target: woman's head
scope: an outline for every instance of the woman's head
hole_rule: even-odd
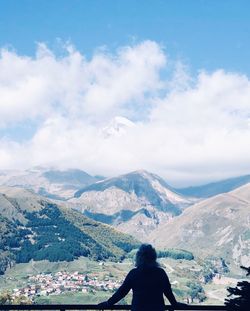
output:
[[[156,260],[157,259],[157,255],[155,249],[149,244],[142,244],[136,254],[135,262],[135,266],[138,267],[142,265],[158,266],[158,264]]]

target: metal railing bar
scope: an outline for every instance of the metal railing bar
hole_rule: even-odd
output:
[[[71,310],[131,310],[131,305],[117,305],[111,306],[113,307],[99,309],[97,304],[83,304],[85,305],[77,304],[68,304],[64,305],[62,304],[40,305],[34,304],[30,304],[28,305],[0,305],[0,310],[58,310],[62,311]],[[217,310],[221,311],[224,310],[228,310],[228,308],[224,305],[188,305],[184,307],[175,307],[174,310],[201,310],[199,311],[208,310],[213,311]],[[170,305],[165,305],[165,310],[173,310],[173,307]]]

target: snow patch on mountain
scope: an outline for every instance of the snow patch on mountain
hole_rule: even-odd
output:
[[[116,116],[111,120],[109,124],[102,129],[102,133],[105,139],[106,138],[115,137],[119,137],[127,133],[128,130],[136,126],[135,123],[124,117],[118,116]]]

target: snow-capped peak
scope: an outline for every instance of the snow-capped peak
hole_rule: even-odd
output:
[[[135,125],[135,123],[124,117],[118,116],[116,116],[111,120],[107,126],[102,129],[102,133],[103,133],[105,138],[114,137],[119,137],[124,134],[126,133],[129,128],[133,128]]]

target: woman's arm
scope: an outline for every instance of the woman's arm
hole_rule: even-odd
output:
[[[112,296],[112,297],[107,300],[107,301],[100,304],[99,303],[99,308],[100,306],[104,307],[108,307],[113,305],[119,301],[127,295],[131,288],[131,273],[129,272],[125,279],[123,283]]]
[[[177,301],[175,297],[171,288],[171,285],[167,275],[165,271],[163,269],[164,273],[164,294],[167,298],[172,306],[176,306],[181,307],[186,306],[186,304],[178,302]]]
[[[164,294],[167,298],[171,304],[172,305],[176,305],[177,303],[177,301],[172,291],[170,282],[168,277],[165,271],[163,269],[163,288]]]

